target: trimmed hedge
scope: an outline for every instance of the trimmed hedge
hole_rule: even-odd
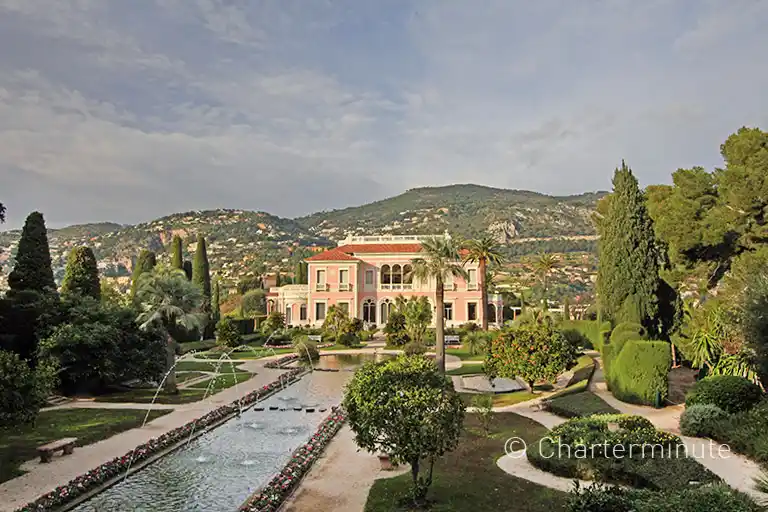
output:
[[[572,329],[577,331],[587,338],[590,342],[595,350],[601,350],[606,334],[611,332],[611,326],[610,322],[601,322],[589,320],[571,320],[563,321],[559,326],[561,330],[568,330]]]
[[[686,396],[686,406],[706,404],[714,405],[726,412],[731,414],[748,410],[755,406],[764,396],[759,386],[742,377],[726,375],[718,375],[705,378],[695,383]]]
[[[599,484],[584,488],[574,487],[566,507],[566,512],[708,512],[712,511],[743,512],[756,512],[762,509],[745,494],[736,491],[724,484],[719,484],[664,491],[655,491],[627,489]]]
[[[584,417],[590,416],[596,414],[617,414],[620,412],[609,405],[596,395],[588,391],[581,391],[583,392],[569,394],[550,399],[544,403],[546,410],[558,416],[567,418]]]
[[[671,352],[669,343],[662,341],[631,340],[625,342],[620,352],[616,353],[615,348],[612,344],[607,345],[609,354],[606,375],[606,379],[609,383],[609,388],[616,398],[625,402],[646,405],[654,405],[656,398],[656,393],[660,392],[662,401],[668,397],[668,382],[667,378],[671,362]]]
[[[648,340],[646,329],[640,324],[628,322],[624,322],[617,325],[611,333],[609,342],[614,348],[614,353],[616,354],[620,353],[625,343],[631,340]]]

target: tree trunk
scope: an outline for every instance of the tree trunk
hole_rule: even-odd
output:
[[[445,374],[445,356],[444,333],[444,285],[442,279],[438,278],[436,284],[436,345],[435,349],[436,355],[436,362],[438,370],[441,374]]]
[[[175,369],[176,343],[172,336],[167,335],[166,344],[166,371],[169,372],[166,378],[164,386],[164,391],[169,394],[177,394],[178,392],[177,382]]]
[[[419,459],[417,458],[411,461],[412,490],[413,499],[415,504],[420,504],[420,488],[418,479],[419,475]]]
[[[478,272],[480,275],[482,280],[481,283],[481,292],[482,314],[482,329],[487,331],[488,327],[488,291],[486,279],[486,263],[484,259],[481,259],[479,263],[479,268]]]

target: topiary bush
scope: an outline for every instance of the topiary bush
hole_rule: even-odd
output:
[[[215,332],[217,345],[231,348],[236,347],[242,344],[242,336],[238,327],[233,321],[228,318],[224,317],[217,323]]]
[[[578,349],[583,348],[589,349],[593,348],[593,345],[589,338],[576,329],[563,329],[561,332],[563,336],[570,345]]]
[[[686,408],[681,417],[680,424],[681,432],[685,435],[696,437],[708,437],[712,436],[716,422],[728,416],[727,413],[718,406],[711,404],[697,404]]]
[[[691,388],[686,397],[686,406],[705,404],[711,404],[716,406],[728,413],[735,413],[748,410],[755,406],[764,396],[759,386],[742,377],[725,375],[707,377],[699,381]]]
[[[588,339],[592,348],[600,351],[603,345],[605,331],[610,332],[611,328],[610,322],[599,322],[595,320],[567,320],[558,324],[561,330],[575,329]]]
[[[631,340],[625,342],[623,347],[617,354],[616,347],[612,342],[607,346],[611,348],[610,361],[606,371],[606,379],[609,384],[609,388],[616,398],[625,402],[646,405],[654,405],[658,391],[662,402],[667,399],[668,391],[668,384],[667,377],[671,363],[671,352],[669,343],[662,341],[651,341]]]
[[[618,355],[627,341],[634,340],[643,340],[647,339],[647,331],[642,325],[630,322],[625,322],[617,325],[610,334],[609,342],[614,348],[614,355]]]

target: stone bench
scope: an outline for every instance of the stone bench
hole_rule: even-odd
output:
[[[37,451],[40,456],[41,463],[47,463],[51,461],[54,453],[61,450],[63,455],[67,455],[72,454],[78,438],[64,438],[38,447]]]

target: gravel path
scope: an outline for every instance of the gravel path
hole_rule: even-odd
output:
[[[358,450],[353,434],[348,426],[344,426],[328,446],[324,454],[314,465],[292,497],[284,505],[283,512],[315,512],[322,511],[345,512],[359,512],[363,510],[371,487],[377,478],[386,478],[409,471],[409,466],[402,466],[394,471],[382,471],[377,457],[367,452]]]

